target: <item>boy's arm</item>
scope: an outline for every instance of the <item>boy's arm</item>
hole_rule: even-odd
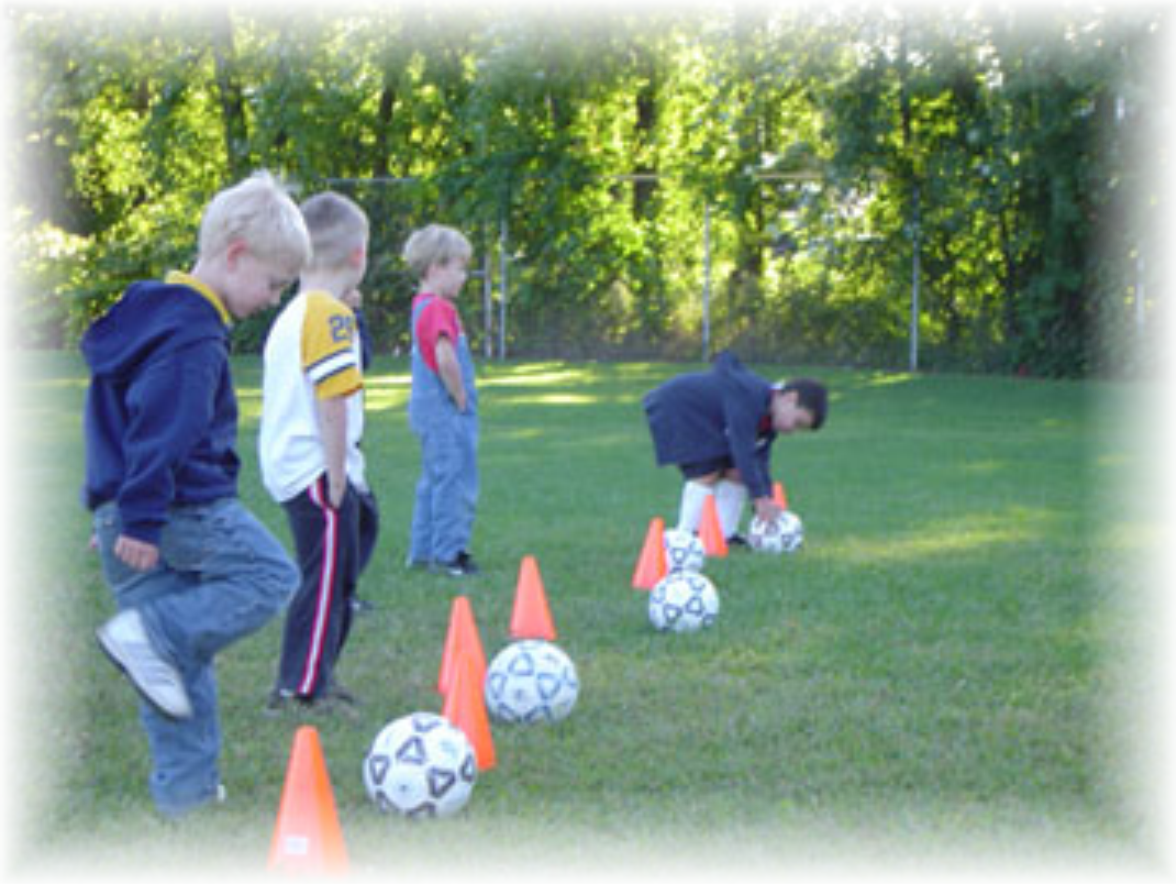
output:
[[[753,496],[752,504],[757,516],[765,521],[774,521],[784,510],[777,504],[772,496],[766,492],[758,496]],[[765,480],[770,481],[769,461],[770,455],[770,445],[757,446],[755,458]]]
[[[462,378],[460,365],[453,344],[447,336],[440,336],[437,340],[435,351],[438,373],[447,391],[454,402],[459,412],[465,412],[467,401],[466,392]]]
[[[352,347],[355,324],[351,310],[336,298],[321,292],[310,292],[302,332],[302,369],[313,386],[324,462],[328,483],[328,504],[336,509],[341,504],[347,488],[347,399],[362,388],[362,375]]]
[[[142,571],[155,567],[159,559],[158,543],[174,491],[173,470],[187,457],[192,445],[206,433],[212,419],[212,403],[217,376],[215,360],[210,358],[206,348],[190,347],[147,366],[127,393],[129,416],[124,444],[126,452],[126,474],[117,499],[124,530],[115,544],[115,555],[131,568]]]
[[[347,455],[347,397],[330,397],[317,400],[318,413],[328,480],[328,494],[330,506],[336,509],[341,505],[347,489],[346,459]]]
[[[756,430],[758,422],[758,414],[748,409],[744,403],[727,399],[724,409],[727,436],[732,460],[739,471],[751,497],[756,500],[764,497],[771,498],[771,487],[766,464],[760,457],[757,448]]]

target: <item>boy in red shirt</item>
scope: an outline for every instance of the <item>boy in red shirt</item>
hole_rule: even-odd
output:
[[[455,302],[465,281],[472,248],[465,236],[453,228],[431,225],[412,234],[404,249],[405,262],[421,278],[420,291],[412,304],[412,386],[408,412],[411,428],[421,442],[422,470],[417,487],[410,539],[408,566],[438,569],[459,577],[477,574],[479,570],[468,549],[475,515],[478,493],[477,445],[479,428],[473,359]]]

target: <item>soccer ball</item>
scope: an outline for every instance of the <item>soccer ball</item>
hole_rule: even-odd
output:
[[[669,529],[664,532],[663,537],[667,568],[668,572],[683,571],[698,572],[702,570],[705,560],[705,552],[701,540],[691,532],[677,529]]]
[[[649,599],[649,619],[657,631],[672,631],[678,633],[694,632],[713,625],[719,612],[719,597],[713,584],[704,576],[698,573],[681,571],[670,573],[654,587]]]
[[[549,642],[536,639],[527,639],[510,644],[496,655],[487,670],[484,690],[487,709],[495,719],[512,723],[557,722],[570,714],[578,698],[579,682],[574,664],[560,648]]]
[[[385,726],[376,737],[363,763],[363,778],[368,795],[382,812],[395,812],[410,818],[451,816],[466,805],[476,781],[477,767],[474,751],[465,734],[443,717],[432,713],[418,712],[398,719]]]
[[[751,522],[748,540],[751,547],[757,551],[775,553],[794,553],[802,546],[804,538],[803,525],[798,515],[786,509],[774,521],[764,521],[757,516]]]

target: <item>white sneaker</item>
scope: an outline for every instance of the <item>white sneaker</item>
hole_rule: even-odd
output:
[[[177,719],[188,719],[193,713],[180,673],[159,655],[151,644],[138,611],[129,609],[114,616],[97,630],[96,636],[101,648],[124,673],[143,697],[165,715]]]

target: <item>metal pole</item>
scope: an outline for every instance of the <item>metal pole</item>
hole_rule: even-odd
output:
[[[1145,294],[1145,262],[1141,245],[1137,251],[1136,266],[1135,311],[1136,328],[1138,335],[1142,338],[1146,328]]]
[[[504,361],[506,357],[506,319],[508,296],[508,267],[509,263],[508,250],[508,236],[507,217],[503,210],[500,219],[499,253],[500,271],[499,338],[499,360]]]
[[[702,307],[702,362],[710,361],[710,304],[711,282],[711,217],[709,201],[704,207],[704,273]]]
[[[918,371],[919,353],[919,331],[918,327],[920,290],[920,224],[919,193],[916,186],[913,199],[914,206],[912,232],[912,278],[910,320],[910,340],[909,369],[912,373]]]
[[[484,321],[484,334],[483,349],[485,358],[490,359],[493,354],[493,311],[491,250],[487,241],[482,257],[482,278]]]

